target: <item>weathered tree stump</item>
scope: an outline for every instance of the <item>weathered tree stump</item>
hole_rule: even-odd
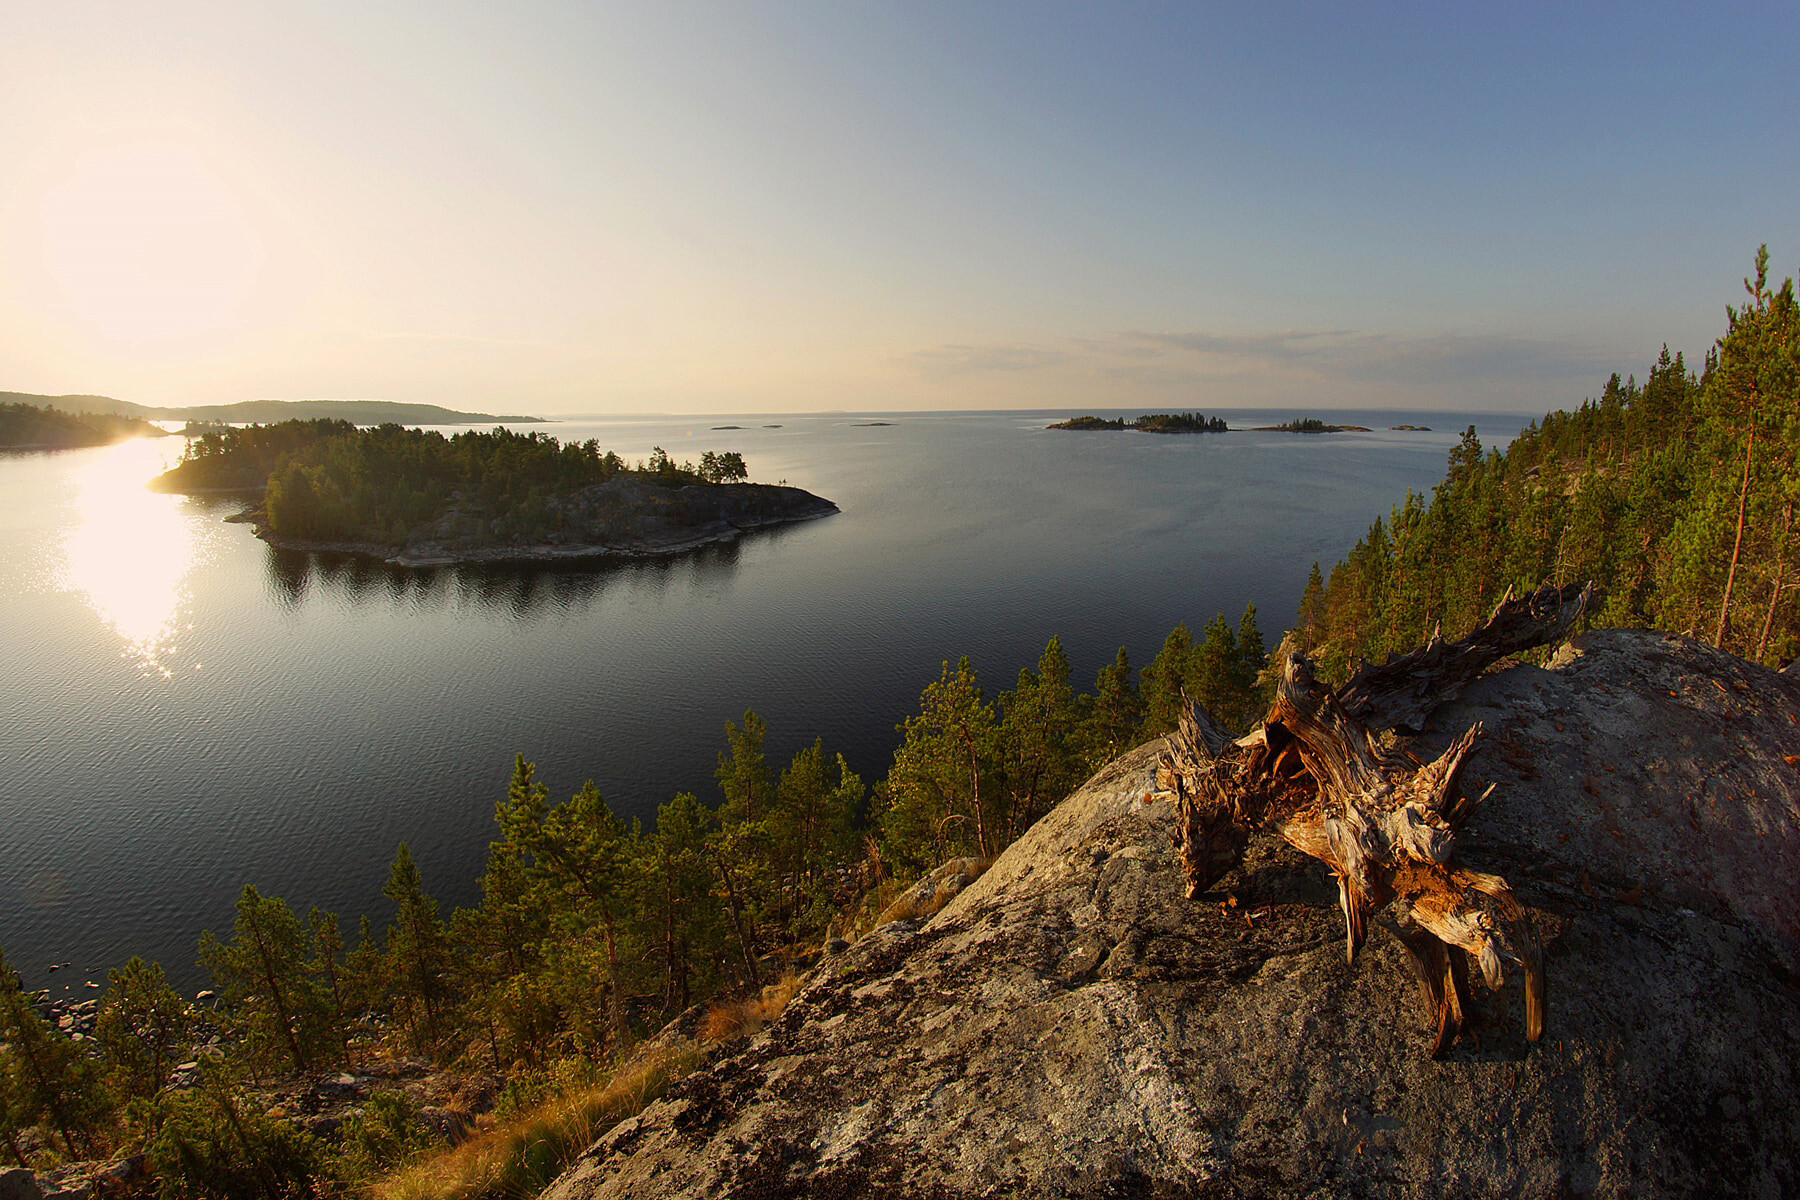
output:
[[[1447,1049],[1461,1032],[1468,1009],[1466,953],[1490,989],[1502,987],[1505,962],[1518,964],[1525,977],[1527,1039],[1536,1042],[1544,1030],[1544,985],[1541,954],[1529,920],[1503,879],[1455,864],[1455,836],[1488,794],[1471,799],[1457,791],[1459,771],[1482,729],[1471,727],[1430,764],[1381,744],[1376,735],[1385,730],[1421,732],[1431,713],[1502,657],[1558,639],[1573,626],[1593,598],[1592,584],[1558,589],[1546,584],[1526,598],[1507,595],[1484,626],[1454,643],[1440,641],[1358,674],[1335,693],[1318,682],[1305,656],[1285,650],[1275,699],[1261,727],[1232,743],[1190,702],[1158,763],[1160,796],[1175,801],[1187,894],[1195,898],[1240,862],[1250,831],[1267,830],[1325,864],[1337,879],[1346,928],[1347,959],[1353,961],[1372,915],[1398,901],[1396,932],[1413,957],[1434,1029],[1433,1055]]]

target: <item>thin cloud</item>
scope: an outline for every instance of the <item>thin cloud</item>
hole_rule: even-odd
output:
[[[1461,379],[1564,379],[1604,372],[1598,355],[1570,343],[1505,335],[1407,335],[1336,330],[1282,331],[1227,336],[1205,332],[1127,332],[1118,336],[1127,343],[1153,346],[1173,356],[1194,356],[1214,366],[1234,362],[1297,368],[1322,376],[1373,382],[1445,383]]]
[[[1070,361],[1071,355],[1067,352],[1022,345],[992,345],[944,344],[911,352],[899,357],[899,362],[930,378],[945,378],[983,373],[1027,371],[1062,365]]]
[[[1199,330],[1156,331],[1128,330],[1104,336],[1064,338],[1047,345],[945,343],[904,354],[896,360],[929,380],[1038,372],[1073,387],[1082,379],[1161,393],[1223,389],[1248,401],[1298,389],[1329,389],[1362,396],[1388,391],[1418,395],[1476,388],[1496,395],[1603,379],[1611,368],[1593,351],[1571,341],[1488,334],[1397,334],[1331,328],[1276,330],[1230,334]]]

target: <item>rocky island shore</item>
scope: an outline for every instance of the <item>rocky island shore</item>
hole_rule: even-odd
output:
[[[153,489],[183,494],[240,495],[251,507],[229,519],[253,524],[256,535],[281,548],[357,555],[404,567],[475,563],[540,563],[659,557],[735,539],[746,532],[823,517],[840,511],[833,502],[796,487],[745,482],[747,470],[739,453],[707,451],[698,462],[675,463],[659,447],[648,461],[632,465],[592,442],[564,445],[542,434],[519,434],[504,429],[453,436],[389,425],[363,430],[343,421],[299,421],[209,433],[191,441],[186,459],[151,483]]]
[[[257,507],[232,519],[252,523],[256,536],[282,549],[350,554],[404,567],[474,564],[564,563],[655,558],[684,553],[707,545],[732,541],[746,533],[821,518],[841,511],[835,503],[793,486],[744,483],[667,488],[627,478],[590,486],[544,503],[547,512],[560,519],[558,528],[539,539],[510,536],[505,517],[457,508],[410,530],[401,546],[364,541],[308,538],[284,534],[271,527],[266,507]]]

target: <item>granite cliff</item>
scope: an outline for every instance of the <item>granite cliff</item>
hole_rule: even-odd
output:
[[[825,959],[776,1023],[599,1140],[546,1194],[558,1200],[610,1197],[939,1196],[1787,1196],[1800,1186],[1800,863],[1800,681],[1677,637],[1612,630],[1577,637],[1543,668],[1519,666],[1479,679],[1408,747],[1427,759],[1476,719],[1486,728],[1465,770],[1465,788],[1498,787],[1458,842],[1469,866],[1504,874],[1531,915],[1546,950],[1548,1021],[1542,1042],[1524,1042],[1518,985],[1478,996],[1472,1034],[1435,1059],[1405,950],[1380,927],[1348,968],[1334,885],[1318,865],[1268,836],[1253,838],[1242,865],[1199,901],[1185,900],[1170,805],[1150,801],[1158,743],[1112,762],[926,921],[895,920]]]

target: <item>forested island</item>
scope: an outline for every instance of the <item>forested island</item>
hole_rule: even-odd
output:
[[[1207,433],[1227,432],[1230,428],[1222,418],[1214,417],[1209,418],[1197,413],[1161,413],[1140,416],[1128,422],[1124,418],[1107,419],[1086,414],[1047,426],[1050,430],[1083,431],[1118,431],[1131,430],[1143,432],[1168,434]]]
[[[1274,426],[1254,427],[1256,432],[1285,432],[1309,434],[1338,433],[1343,432],[1372,432],[1367,426],[1330,424],[1315,418],[1296,418]]]
[[[1059,640],[992,698],[966,657],[927,681],[885,776],[870,787],[818,739],[780,770],[764,757],[764,724],[752,711],[725,726],[712,803],[683,791],[646,827],[621,821],[591,781],[560,803],[522,757],[502,797],[478,904],[444,917],[406,845],[398,847],[384,892],[393,909],[346,938],[336,916],[244,888],[231,930],[202,938],[199,955],[216,983],[198,1004],[173,994],[156,966],[132,960],[90,1001],[53,1003],[0,964],[0,1149],[48,1176],[60,1160],[120,1161],[115,1178],[155,1171],[167,1196],[350,1196],[437,1198],[533,1195],[589,1145],[720,1052],[780,1013],[807,972],[879,928],[874,959],[894,962],[950,893],[928,881],[972,878],[1097,769],[1177,724],[1184,692],[1228,735],[1244,732],[1266,712],[1285,654],[1268,655],[1253,608],[1234,627],[1217,614],[1199,635],[1180,625],[1138,674],[1122,649],[1081,695]],[[1800,653],[1800,576],[1793,518],[1800,439],[1800,315],[1791,281],[1771,289],[1761,254],[1753,281],[1697,375],[1665,347],[1643,383],[1613,375],[1597,399],[1534,423],[1503,453],[1485,449],[1469,427],[1430,498],[1409,494],[1326,574],[1315,567],[1284,650],[1303,650],[1332,682],[1368,661],[1479,627],[1509,591],[1596,580],[1580,627],[1636,625],[1686,635],[1771,667]],[[366,505],[424,513],[426,496],[513,511],[593,484],[593,472],[678,491],[742,467],[725,455],[678,467],[664,456],[632,469],[593,449],[503,431],[449,440],[392,428],[355,438],[323,422],[217,434],[178,469],[186,486],[263,487],[265,507],[340,534]],[[1190,983],[1203,968],[1302,1004],[1314,998],[1262,969],[1272,924],[1289,963],[1345,931],[1327,899],[1295,905],[1289,930],[1252,889],[1304,874],[1272,858],[1262,879],[1198,908],[1178,932],[1079,942],[1037,1002],[1167,966]],[[1650,953],[1701,917],[1647,894],[1645,881],[1587,875],[1558,895],[1562,963],[1581,957],[1584,936]],[[1131,887],[1148,852],[1110,841],[1124,811],[1149,810],[1133,776],[1100,773],[1118,793],[1080,849],[1091,895]],[[1673,661],[1668,712],[1710,703],[1730,730],[1754,691],[1787,693],[1786,680],[1738,661],[1739,677],[1677,695],[1689,663],[1727,658],[1689,643],[1632,661]],[[694,1122],[738,1110],[758,1083],[744,1071],[685,1103]],[[1542,1086],[1535,1064],[1563,1050],[1549,1039],[1506,1065],[1509,1093]],[[1326,1124],[1386,1155],[1370,1117],[1332,1102]],[[1621,729],[1602,733],[1629,755],[1639,728],[1607,687],[1590,687]],[[1639,768],[1623,758],[1590,768],[1608,788]],[[1733,960],[1753,962],[1741,929],[1716,925]],[[1623,836],[1566,822],[1544,839]],[[1565,732],[1540,696],[1531,727]],[[910,980],[889,978],[868,1000],[908,995]],[[1502,1042],[1465,1062],[1486,1069]],[[1713,818],[1690,806],[1682,827]]]
[[[101,412],[71,411],[48,405],[9,401],[0,403],[0,449],[60,449],[105,445],[130,438],[164,436],[168,432],[144,420]]]
[[[675,463],[659,446],[645,463],[629,464],[594,441],[564,444],[541,433],[520,434],[503,428],[452,435],[386,424],[364,429],[342,420],[312,420],[207,432],[190,440],[182,462],[152,483],[159,491],[239,494],[256,503],[249,515],[259,535],[277,546],[350,552],[404,566],[470,562],[557,561],[664,555],[736,537],[745,531],[830,515],[837,506],[800,488],[742,482],[748,473],[740,453],[707,451],[698,462]]]

